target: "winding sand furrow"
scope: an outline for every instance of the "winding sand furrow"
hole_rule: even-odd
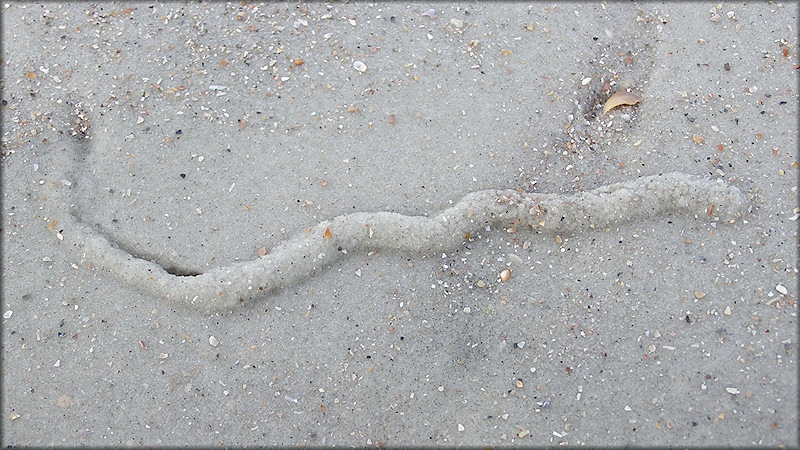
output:
[[[682,215],[711,221],[732,222],[743,214],[748,201],[739,189],[723,182],[675,172],[642,178],[569,195],[526,193],[509,190],[485,190],[468,194],[455,205],[432,217],[410,216],[387,212],[364,212],[338,216],[322,222],[284,242],[261,258],[214,268],[202,274],[185,276],[172,274],[156,263],[135,256],[117,246],[97,230],[79,221],[71,203],[71,183],[59,180],[44,184],[48,191],[47,213],[59,223],[54,228],[59,244],[69,248],[97,268],[110,272],[127,284],[178,304],[204,311],[226,310],[275,290],[297,283],[345,255],[357,251],[389,250],[412,254],[429,254],[453,249],[462,244],[467,233],[477,233],[488,225],[530,227],[537,232],[569,234],[660,215]]]

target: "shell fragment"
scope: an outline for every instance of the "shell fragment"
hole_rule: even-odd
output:
[[[607,100],[603,108],[603,114],[605,114],[610,110],[618,106],[625,105],[633,105],[639,103],[642,99],[638,96],[634,94],[629,92],[621,91],[614,94]]]

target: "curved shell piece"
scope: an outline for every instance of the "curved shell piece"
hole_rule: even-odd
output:
[[[623,105],[633,105],[640,102],[642,99],[638,96],[629,92],[621,91],[613,94],[606,102],[603,108],[603,114],[605,114],[610,110],[618,106]]]

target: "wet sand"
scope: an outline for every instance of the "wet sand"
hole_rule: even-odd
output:
[[[712,14],[700,4],[589,5],[357,4],[38,4],[10,2],[3,8],[3,445],[50,445],[596,445],[797,445],[797,104],[796,4],[728,5]],[[741,192],[743,206],[727,217],[730,196],[675,195],[675,205],[649,199],[611,201],[602,226],[537,232],[533,198],[574,199],[595,189],[673,172]],[[450,234],[450,245],[437,248],[439,234],[410,233],[407,241],[426,248],[366,244],[371,228],[342,246],[334,217],[385,218],[395,234],[402,215],[428,225],[474,192],[494,192],[525,205],[527,223],[517,215]],[[284,255],[288,282],[212,312],[146,287],[149,269],[166,279],[230,270],[237,280],[274,255]],[[317,247],[285,254],[279,249],[309,232],[337,258],[316,266]],[[619,91],[632,91],[643,101],[603,112],[604,101]],[[103,244],[93,246],[71,233],[76,223]],[[129,254],[144,272],[116,263]],[[697,200],[692,210],[674,206],[688,198]],[[473,217],[459,210],[464,225]]]

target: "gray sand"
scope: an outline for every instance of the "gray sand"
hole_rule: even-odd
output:
[[[798,445],[797,424],[797,4],[727,4],[713,16],[707,4],[344,4],[38,4],[12,2],[3,6],[3,445],[582,445]],[[192,307],[146,287],[147,280],[98,253],[98,246],[74,249],[68,213],[91,232],[169,274],[214,273],[275,255],[284,243],[337,216],[367,213],[435,218],[472,192],[508,189],[565,199],[597,188],[674,171],[729,186],[748,200],[742,213],[726,217],[728,203],[698,194],[694,209],[651,203],[661,214],[543,233],[517,222],[481,227],[439,251],[433,241],[428,251],[359,247],[277,290],[219,311]],[[603,103],[612,93],[630,89],[643,101],[602,114]]]

